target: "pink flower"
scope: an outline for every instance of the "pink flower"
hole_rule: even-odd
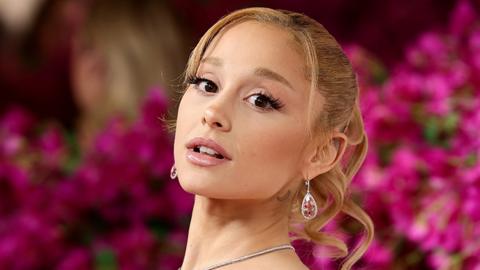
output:
[[[30,131],[34,124],[34,117],[29,113],[25,110],[20,107],[13,107],[8,109],[6,113],[0,118],[0,132],[7,132],[11,134],[24,135]]]
[[[93,268],[91,255],[89,251],[81,248],[77,248],[70,251],[66,252],[66,254],[59,263],[56,269],[59,270],[88,270]]]

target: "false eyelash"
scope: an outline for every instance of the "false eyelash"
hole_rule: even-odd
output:
[[[197,84],[204,79],[202,78],[201,78],[195,75],[189,75],[186,80],[186,83],[189,84]]]
[[[278,98],[274,98],[273,96],[268,93],[261,91],[253,94],[254,95],[260,95],[265,96],[273,109],[277,110],[281,109],[284,105]],[[186,82],[189,84],[193,84],[195,85],[203,81],[209,81],[206,79],[195,75],[191,75],[187,77]]]
[[[281,109],[284,105],[278,98],[274,98],[273,96],[268,93],[260,91],[260,92],[255,93],[254,95],[262,95],[266,97],[272,108],[277,110]]]
[[[187,79],[187,83],[191,85],[194,85],[194,88],[201,92],[210,93],[210,91],[206,91],[199,89],[198,85],[199,86],[202,83],[206,83],[213,87],[216,92],[218,90],[218,86],[212,81],[208,79],[202,77],[196,76],[189,76]]]

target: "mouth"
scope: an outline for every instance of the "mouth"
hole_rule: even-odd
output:
[[[199,146],[195,146],[192,148],[194,152],[195,152],[208,155],[214,157],[218,159],[222,159],[226,158],[222,155],[207,147],[198,145]]]
[[[221,145],[214,141],[215,140],[200,137],[196,137],[188,142],[186,145],[186,148],[191,150],[194,152],[209,156],[218,159],[222,160],[223,159],[227,160],[231,160],[230,156],[227,152]]]

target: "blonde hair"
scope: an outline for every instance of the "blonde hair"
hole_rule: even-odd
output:
[[[152,86],[162,86],[168,96],[173,96],[179,84],[177,80],[181,76],[188,53],[185,36],[182,29],[165,1],[149,0],[140,1],[130,0],[98,0],[94,1],[80,35],[86,44],[98,51],[105,61],[106,65],[106,85],[100,101],[93,115],[85,116],[93,119],[87,119],[95,126],[101,127],[107,119],[115,113],[120,113],[130,119],[134,119],[137,115],[139,106],[147,92]]]
[[[355,74],[349,61],[337,42],[320,23],[302,14],[281,10],[275,10],[267,8],[248,8],[233,12],[220,20],[205,33],[191,54],[185,73],[185,78],[196,74],[201,60],[207,48],[214,38],[230,26],[246,21],[254,21],[276,25],[290,32],[298,44],[303,50],[310,73],[305,75],[311,82],[309,105],[309,113],[320,103],[312,98],[313,91],[318,90],[325,101],[321,104],[322,112],[316,111],[308,116],[309,127],[308,132],[310,139],[321,138],[325,145],[329,142],[334,131],[338,128],[346,134],[348,146],[353,146],[343,156],[343,160],[335,165],[331,170],[312,179],[310,191],[323,211],[314,219],[306,221],[301,217],[299,209],[306,191],[301,184],[297,190],[291,208],[290,231],[299,237],[312,241],[317,244],[330,247],[336,250],[332,257],[346,257],[340,269],[350,269],[354,263],[358,261],[365,252],[373,239],[374,229],[373,223],[369,217],[347,194],[349,184],[363,162],[367,151],[367,140],[358,102],[359,92]],[[341,239],[320,230],[339,213],[344,213],[358,221],[363,227],[365,232],[363,240],[349,254],[347,246]],[[169,131],[175,131],[175,121],[166,120]],[[296,226],[299,222],[302,226]]]

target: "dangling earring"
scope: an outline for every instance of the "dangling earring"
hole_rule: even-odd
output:
[[[176,164],[174,164],[171,169],[170,173],[170,177],[171,179],[175,179],[177,176],[177,171],[175,165]]]
[[[310,220],[314,218],[317,214],[317,205],[314,199],[314,198],[310,192],[310,180],[305,180],[305,184],[307,187],[307,192],[304,197],[302,202],[301,209],[302,214],[305,219]]]

